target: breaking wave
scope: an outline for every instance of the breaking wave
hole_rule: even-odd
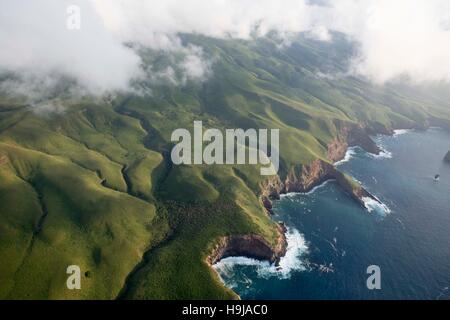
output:
[[[348,148],[346,153],[344,159],[341,160],[334,163],[336,167],[348,162],[353,159],[353,158],[359,154],[364,157],[370,157],[374,159],[388,159],[392,158],[392,153],[386,149],[378,143],[377,144],[380,149],[380,153],[378,154],[379,155],[366,152],[365,150],[358,146]]]
[[[386,205],[377,199],[376,201],[375,199],[368,197],[363,197],[362,199],[364,203],[365,208],[367,209],[369,213],[376,213],[382,215],[386,215],[391,213],[391,209]]]
[[[298,195],[310,195],[317,191],[318,189],[322,188],[331,182],[336,181],[335,179],[329,179],[311,189],[310,191],[306,192],[290,192],[285,194],[281,194],[280,196],[281,200],[283,198],[294,198]]]
[[[343,159],[334,163],[335,166],[338,166],[351,160],[356,153],[356,149],[359,147],[349,147],[347,150],[345,155]]]
[[[304,263],[301,259],[308,251],[308,247],[304,236],[296,229],[288,227],[286,232],[287,246],[286,255],[281,258],[278,266],[267,261],[260,261],[255,259],[244,257],[228,257],[218,262],[212,266],[219,274],[223,281],[223,276],[229,278],[233,276],[234,272],[234,266],[251,266],[256,268],[256,272],[258,277],[266,279],[272,277],[276,277],[280,279],[289,279],[293,271],[303,271],[307,269]],[[233,287],[233,283],[226,283],[228,286]]]
[[[374,154],[370,154],[370,156],[376,159],[388,159],[392,158],[392,153],[383,148],[384,147],[379,146],[381,150],[381,151],[378,155]]]
[[[397,137],[397,136],[405,134],[410,132],[413,130],[407,129],[397,129],[399,130],[394,130],[394,132],[393,137]]]

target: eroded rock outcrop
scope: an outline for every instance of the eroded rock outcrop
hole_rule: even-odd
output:
[[[247,235],[233,235],[219,238],[211,253],[207,258],[207,263],[212,265],[224,258],[232,256],[243,256],[259,260],[264,260],[273,263],[278,263],[279,259],[286,254],[287,244],[286,238],[285,236],[286,228],[283,223],[279,223],[277,229],[278,237],[275,246],[270,245],[262,236],[253,234]]]
[[[263,205],[269,213],[273,213],[272,201],[280,199],[281,194],[293,192],[307,192],[328,180],[335,179],[342,189],[355,199],[360,205],[364,206],[363,198],[368,197],[379,201],[357,183],[339,171],[332,164],[316,158],[311,164],[295,167],[282,179],[278,175],[270,178],[261,185],[262,192],[260,197]],[[221,259],[231,256],[244,256],[260,260],[266,260],[276,264],[286,252],[287,244],[285,235],[286,227],[280,223],[277,229],[279,235],[276,246],[272,246],[262,237],[258,235],[237,235],[222,237],[218,240],[207,260],[210,265],[214,264]],[[338,124],[339,136],[328,145],[328,158],[334,162],[344,158],[348,147],[358,146],[370,153],[379,154],[381,151],[363,127],[355,124]]]
[[[344,158],[348,148],[358,146],[369,153],[378,154],[382,151],[381,150],[372,139],[367,131],[363,126],[350,123],[337,122],[336,126],[339,132],[336,138],[332,142],[328,144],[328,157],[332,162],[336,162]],[[387,133],[392,134],[389,130],[383,127],[383,129],[378,127],[379,132]]]
[[[283,182],[278,175],[266,181],[262,186],[262,192],[261,199],[263,204],[270,213],[272,209],[272,205],[271,201],[279,199],[281,194],[293,192],[307,192],[328,180],[335,179],[341,188],[346,192],[360,204],[364,206],[363,198],[371,198],[377,201],[378,200],[357,183],[350,178],[339,171],[331,164],[319,159],[317,159],[310,164],[302,166],[301,170],[292,170]]]

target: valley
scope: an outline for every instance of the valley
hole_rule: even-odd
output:
[[[212,60],[212,75],[203,82],[187,81],[185,85],[155,84],[146,79],[136,80],[136,87],[151,86],[151,93],[139,94],[116,92],[107,97],[75,97],[63,89],[55,98],[39,101],[39,105],[59,106],[38,111],[26,97],[0,92],[0,257],[0,299],[237,299],[237,294],[223,285],[207,261],[214,249],[230,239],[251,236],[267,247],[277,248],[280,237],[279,225],[268,212],[270,201],[281,193],[308,190],[327,179],[335,177],[356,201],[367,195],[359,184],[333,167],[333,163],[343,158],[348,147],[358,146],[372,153],[380,152],[370,136],[377,133],[392,134],[394,129],[427,128],[431,126],[450,127],[450,101],[395,83],[381,87],[354,76],[326,77],[322,74],[340,74],[352,53],[352,45],[341,34],[335,34],[335,43],[321,42],[298,35],[290,46],[282,49],[274,36],[251,40],[220,39],[190,34],[182,34],[183,43],[201,47]],[[204,128],[230,128],[279,130],[280,158],[278,174],[270,177],[260,175],[261,165],[241,164],[209,165],[182,164],[174,166],[170,159],[172,132],[179,128],[191,128],[194,121],[202,121]],[[82,279],[82,290],[69,291],[65,286],[66,267],[73,264],[81,266],[82,274],[89,272],[90,276]],[[149,50],[144,52],[148,60],[159,62],[161,69],[167,62],[161,52]]]

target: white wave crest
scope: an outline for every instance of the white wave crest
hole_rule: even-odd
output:
[[[396,137],[410,132],[413,130],[407,129],[397,129],[399,130],[394,130],[393,138],[394,137]]]
[[[303,271],[307,269],[300,258],[308,252],[308,247],[305,238],[298,230],[291,228],[287,228],[286,237],[288,246],[287,247],[287,251],[285,256],[281,258],[278,266],[271,264],[267,261],[260,261],[255,259],[244,257],[228,257],[218,262],[212,266],[219,274],[228,277],[233,276],[233,269],[235,265],[246,266],[255,266],[258,277],[263,278],[277,277],[280,279],[289,279],[293,271]],[[226,284],[229,286],[233,284]]]
[[[382,215],[386,215],[391,213],[391,211],[389,207],[380,201],[372,198],[370,197],[364,197],[362,198],[365,207],[368,211],[370,213],[374,212]]]
[[[380,150],[381,150],[379,154],[378,155],[369,153],[369,154],[372,158],[379,159],[389,159],[393,156],[391,152],[385,149],[381,146],[379,145]]]
[[[353,158],[356,153],[356,148],[359,148],[357,147],[349,147],[347,150],[345,155],[343,159],[334,163],[335,166],[338,166],[343,164],[349,161]]]
[[[280,197],[281,199],[286,198],[295,198],[296,195],[310,195],[317,191],[319,189],[325,186],[329,183],[337,180],[334,179],[330,179],[323,182],[323,183],[316,186],[309,191],[307,192],[290,192],[285,194],[281,194]]]
[[[380,149],[380,153],[378,154],[374,154],[367,152],[359,146],[353,147],[348,148],[345,157],[341,160],[334,163],[336,167],[348,162],[354,158],[357,153],[359,149],[362,153],[363,151],[366,156],[376,159],[388,159],[392,158],[392,153],[384,148],[384,147],[380,145],[379,141],[377,141],[377,145],[378,145]]]

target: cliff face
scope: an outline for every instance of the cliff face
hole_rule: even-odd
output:
[[[286,229],[284,225],[280,223],[277,228],[278,234],[277,244],[273,247],[262,237],[258,235],[235,235],[220,238],[210,254],[207,258],[207,262],[212,265],[224,258],[232,256],[243,256],[260,260],[266,260],[276,264],[282,256],[286,255],[287,243],[285,235]]]
[[[378,154],[382,151],[370,137],[368,131],[363,127],[359,125],[339,122],[337,122],[336,127],[338,128],[339,132],[337,136],[328,146],[328,158],[333,162],[343,159],[349,146],[352,147],[358,146],[370,153]],[[371,130],[377,130],[377,133],[393,134],[391,131],[383,127],[378,127]]]
[[[363,198],[368,197],[377,201],[379,201],[357,183],[353,183],[349,178],[339,171],[331,164],[319,159],[317,159],[309,165],[304,165],[299,173],[292,171],[283,182],[278,176],[271,179],[262,185],[262,192],[261,199],[264,205],[269,212],[272,212],[272,207],[271,200],[275,200],[279,199],[281,194],[293,192],[307,192],[328,180],[335,179],[341,188],[351,196],[356,201],[361,205],[364,206]]]
[[[338,138],[335,138],[328,146],[328,152],[327,156],[332,162],[336,162],[344,158],[346,153],[349,146],[347,142],[342,140]]]
[[[450,151],[449,151],[444,158],[444,161],[450,163]]]
[[[328,180],[335,179],[342,189],[361,205],[364,206],[363,198],[370,198],[379,201],[361,186],[353,181],[335,168],[332,164],[322,160],[317,159],[310,164],[301,166],[301,169],[295,169],[291,170],[283,182],[278,175],[266,181],[262,186],[262,191],[261,200],[268,212],[272,213],[272,205],[271,200],[276,200],[280,198],[280,194],[292,192],[307,192]],[[328,159],[334,162],[344,159],[348,147],[358,146],[370,153],[378,154],[382,151],[371,138],[367,130],[362,126],[351,123],[337,122],[335,124],[339,131],[338,135],[328,146]],[[378,131],[390,134],[392,133],[388,128],[377,128]]]
[[[331,164],[317,158],[310,164],[297,167],[292,169],[283,180],[278,176],[271,177],[262,184],[261,202],[270,214],[272,212],[272,201],[279,199],[281,194],[293,192],[307,192],[328,180],[335,179],[342,189],[357,201],[360,205],[364,206],[363,198],[368,197],[379,201],[358,184],[353,182]],[[212,265],[222,259],[231,256],[244,256],[260,260],[265,260],[276,263],[286,252],[287,244],[285,235],[286,227],[280,223],[277,230],[279,234],[277,243],[275,247],[271,246],[265,239],[258,235],[236,235],[220,238],[210,254],[207,258],[207,262]],[[339,135],[328,145],[328,158],[334,162],[344,158],[348,147],[358,146],[370,153],[379,154],[380,150],[364,128],[354,124],[338,123]]]

